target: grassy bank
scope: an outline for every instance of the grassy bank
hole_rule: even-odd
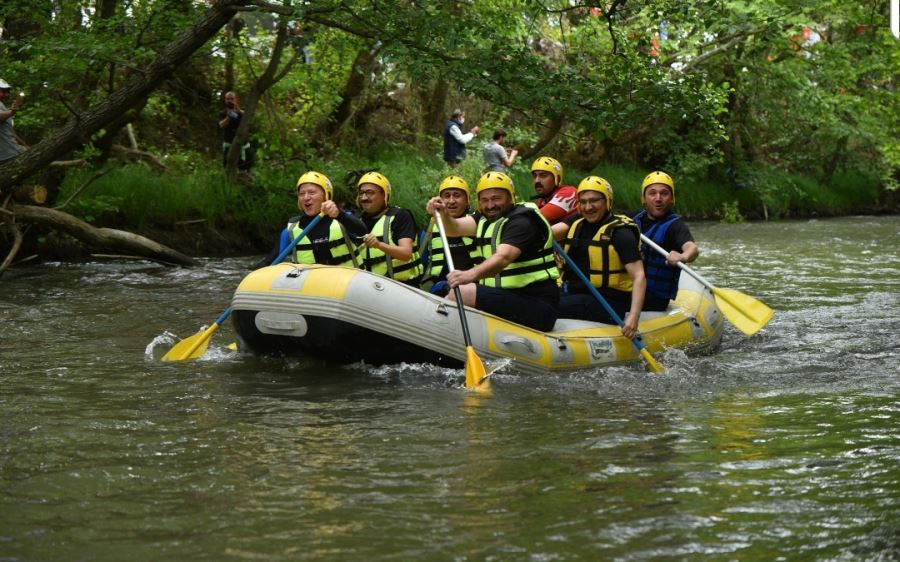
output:
[[[91,184],[64,209],[98,226],[109,226],[150,233],[169,232],[202,238],[223,238],[222,248],[208,248],[209,253],[267,249],[289,217],[296,214],[295,179],[307,169],[300,164],[285,169],[259,164],[248,179],[231,183],[217,166],[172,159],[165,174],[155,174],[138,164],[114,169]],[[746,219],[828,216],[885,210],[877,177],[857,172],[837,174],[828,188],[811,178],[768,169],[756,168],[742,171],[737,177],[722,181],[675,176],[677,210],[691,219],[738,221]],[[360,159],[349,156],[325,162],[310,162],[310,167],[328,175],[335,185],[336,199],[346,206],[352,206],[355,184],[349,171],[377,168],[391,180],[394,189],[392,203],[412,210],[421,224],[425,222],[424,205],[444,176],[453,172],[466,178],[473,191],[482,167],[480,155],[475,154],[452,171],[436,155],[422,156],[403,149],[387,148],[371,159]],[[631,211],[640,208],[640,184],[647,170],[623,165],[607,165],[591,171],[566,170],[565,182],[574,185],[589,174],[605,177],[614,186],[616,211]],[[520,200],[529,200],[533,193],[528,163],[517,162],[511,172]],[[94,173],[88,169],[69,173],[57,201],[65,201]],[[208,244],[200,240],[196,246],[205,251]]]

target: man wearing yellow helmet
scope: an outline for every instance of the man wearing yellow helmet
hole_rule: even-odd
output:
[[[576,187],[569,185],[563,185],[563,167],[556,159],[546,156],[541,156],[534,161],[531,167],[531,172],[534,184],[534,188],[538,198],[536,203],[540,211],[552,225],[565,219],[576,215]]]
[[[446,276],[450,288],[460,286],[464,304],[538,330],[550,331],[556,321],[559,296],[556,280],[559,276],[552,250],[552,236],[549,224],[532,204],[516,204],[514,187],[511,179],[505,174],[498,172],[487,172],[481,176],[476,188],[479,211],[473,216],[451,217],[444,200],[438,197],[430,199],[426,208],[429,214],[440,212],[449,236],[465,236],[474,237],[477,250],[483,261],[468,270],[455,270]]]
[[[360,218],[367,228],[367,234],[363,235],[360,251],[365,269],[417,287],[422,271],[415,243],[417,228],[412,214],[406,209],[389,205],[392,192],[391,182],[383,175],[373,171],[363,175],[357,183],[358,195],[358,203],[361,209]]]
[[[639,249],[639,229],[629,217],[611,213],[614,200],[612,186],[604,178],[590,176],[581,181],[577,190],[579,217],[573,217],[553,226],[553,233],[557,240],[562,240],[565,251],[624,322],[621,333],[630,339],[635,336],[644,299],[646,283],[641,255]],[[616,322],[590,292],[577,275],[565,270],[563,274],[562,295],[560,301],[560,318],[572,318],[612,324]]]
[[[688,226],[681,216],[673,212],[675,201],[675,184],[671,176],[661,171],[654,171],[647,175],[642,183],[642,201],[644,209],[635,215],[634,219],[644,235],[651,239],[667,251],[668,255],[664,257],[651,248],[644,245],[642,249],[647,279],[647,294],[643,310],[654,311],[666,310],[670,300],[676,298],[681,270],[676,266],[678,262],[688,263],[694,261],[699,255],[699,249],[695,242]]]
[[[305,264],[316,263],[330,265],[354,266],[356,248],[352,240],[363,236],[367,231],[365,225],[348,211],[341,210],[333,201],[333,188],[330,179],[322,173],[309,171],[300,176],[296,185],[298,207],[304,214],[290,218],[288,225],[282,231],[277,252],[271,255],[258,265],[268,265],[283,251],[290,246],[292,242],[320,212],[326,214],[296,246],[294,252],[288,256],[288,261]]]
[[[450,288],[445,281],[448,272],[443,249],[443,244],[437,225],[433,223],[431,232],[424,233],[422,248],[424,271],[423,285],[428,282],[433,284],[430,292],[445,295]],[[450,217],[459,218],[468,214],[469,206],[469,185],[461,176],[452,175],[445,178],[440,184],[438,197],[442,199]],[[474,263],[475,246],[473,238],[458,236],[448,237],[449,247],[455,269],[469,269]]]

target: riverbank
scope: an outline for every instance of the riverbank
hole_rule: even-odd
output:
[[[140,234],[190,256],[231,256],[265,254],[272,248],[289,217],[298,213],[294,192],[295,179],[305,170],[296,165],[292,167],[259,166],[239,181],[229,181],[218,167],[174,168],[163,174],[150,173],[143,166],[133,165],[114,169],[93,181],[91,169],[70,172],[52,205],[66,203],[63,210],[95,226],[120,229]],[[900,213],[900,193],[881,189],[878,177],[857,172],[838,172],[827,186],[815,178],[793,175],[771,169],[755,168],[717,178],[692,178],[675,174],[677,211],[691,221],[736,222]],[[335,184],[335,199],[346,208],[352,208],[357,175],[351,171],[378,169],[389,177],[393,185],[392,204],[411,209],[421,227],[427,222],[423,206],[443,177],[453,172],[467,179],[473,189],[481,170],[479,159],[469,159],[451,171],[436,157],[425,157],[405,151],[380,153],[378,160],[313,162],[307,165],[330,176]],[[599,167],[589,172],[567,169],[563,183],[575,184],[588,175],[602,175],[614,186],[616,212],[632,212],[640,208],[640,185],[646,170],[619,164]],[[36,227],[26,230],[26,240],[17,260],[36,256],[46,260],[72,261],[90,258],[92,252],[73,239],[53,231]],[[510,172],[520,200],[529,200],[533,194],[528,164],[518,162]],[[0,238],[0,248],[8,248],[12,240]]]

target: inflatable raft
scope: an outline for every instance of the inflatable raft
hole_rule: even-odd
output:
[[[234,294],[232,317],[241,348],[260,354],[302,355],[342,363],[364,362],[372,364],[423,362],[460,368],[465,360],[465,346],[456,303],[367,271],[343,267],[284,263],[256,270],[244,278]],[[642,359],[630,341],[621,335],[620,327],[571,319],[559,319],[551,332],[540,332],[474,309],[465,309],[474,349],[485,363],[509,358],[515,371],[540,374],[638,361]],[[710,292],[688,275],[682,275],[678,295],[665,312],[643,312],[639,327],[643,340],[652,354],[673,346],[697,353],[710,352],[718,346],[725,322]]]

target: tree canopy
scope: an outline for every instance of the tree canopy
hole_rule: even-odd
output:
[[[694,0],[616,0],[588,3],[566,0],[404,0],[390,3],[372,0],[217,0],[211,3],[186,0],[7,0],[0,6],[2,71],[0,76],[27,94],[27,108],[16,119],[16,131],[33,146],[16,160],[0,165],[0,192],[63,157],[104,160],[124,138],[126,124],[135,130],[144,150],[162,158],[175,153],[202,155],[212,163],[220,158],[214,120],[224,91],[235,90],[252,99],[254,114],[246,121],[268,166],[346,151],[364,153],[387,143],[401,143],[436,153],[441,126],[453,105],[465,106],[480,123],[506,128],[526,159],[544,151],[575,167],[590,169],[609,160],[734,181],[754,181],[748,169],[760,164],[819,177],[826,186],[837,169],[877,171],[887,189],[897,188],[900,157],[896,87],[900,53],[888,27],[888,8],[885,2]]]

